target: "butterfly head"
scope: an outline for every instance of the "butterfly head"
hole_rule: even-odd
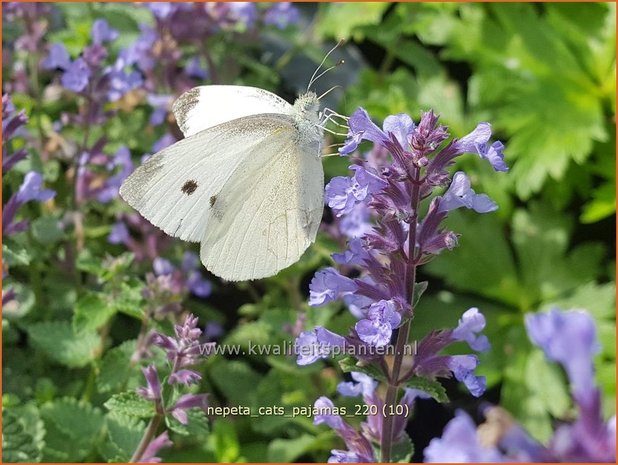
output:
[[[321,142],[323,131],[320,125],[319,114],[319,101],[317,96],[314,92],[310,91],[299,96],[294,103],[294,118],[301,138],[300,143],[308,146],[319,145]]]

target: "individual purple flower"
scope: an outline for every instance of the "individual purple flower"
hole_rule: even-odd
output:
[[[486,194],[476,194],[471,188],[470,179],[462,172],[457,172],[453,177],[450,187],[442,197],[440,201],[439,211],[451,211],[461,207],[469,208],[479,213],[485,213],[497,210],[497,204],[490,199]]]
[[[149,122],[153,125],[156,126],[164,122],[171,107],[173,100],[173,95],[157,95],[149,94],[147,98],[149,105],[153,106],[153,111],[151,114]]]
[[[131,158],[131,154],[129,150],[126,146],[122,146],[116,153],[111,161],[106,166],[110,172],[119,168],[121,168],[113,175],[106,179],[102,187],[96,196],[99,201],[103,203],[107,203],[118,197],[120,186],[129,175],[133,172],[134,166]]]
[[[158,257],[153,260],[153,268],[155,275],[159,276],[164,275],[171,275],[176,269],[172,263],[168,260],[160,257]]]
[[[341,234],[347,238],[359,238],[365,235],[371,231],[372,225],[370,222],[370,211],[365,202],[360,202],[355,204],[348,213],[338,218],[336,217],[337,226]]]
[[[142,370],[147,382],[147,386],[137,388],[136,392],[145,399],[153,401],[157,403],[161,401],[161,387],[156,367],[154,365],[150,365],[142,369]]]
[[[323,305],[336,299],[344,293],[356,291],[357,287],[353,280],[342,275],[333,268],[327,268],[315,274],[310,284],[310,295],[309,304],[312,306],[318,306]]]
[[[77,93],[82,92],[87,86],[90,80],[91,72],[85,60],[81,58],[77,58],[75,61],[71,62],[65,70],[61,78],[62,85],[67,89]]]
[[[488,142],[492,133],[490,123],[479,123],[475,130],[454,143],[464,152],[477,153],[481,158],[489,161],[493,168],[497,171],[508,171],[508,167],[504,161],[504,153],[503,155],[504,146],[501,142],[497,141],[488,146]]]
[[[124,60],[118,59],[114,65],[106,70],[106,74],[108,81],[107,99],[110,101],[117,101],[130,91],[140,87],[143,83],[142,75],[137,71],[126,71],[124,65]]]
[[[337,385],[337,390],[341,395],[346,396],[354,397],[362,395],[369,395],[373,393],[377,387],[378,383],[372,378],[364,373],[356,372],[349,373],[354,381],[348,382],[342,382]]]
[[[325,200],[336,216],[350,213],[358,203],[367,201],[371,195],[380,192],[387,184],[375,174],[358,165],[353,165],[349,168],[356,172],[352,178],[346,177],[336,177],[331,180],[325,188]]]
[[[24,147],[12,153],[8,153],[9,141],[23,129],[28,120],[24,111],[17,112],[8,94],[2,96],[2,172],[4,176],[15,164],[27,157],[28,153]]]
[[[184,71],[189,77],[202,81],[207,80],[209,75],[207,69],[202,65],[199,57],[192,57],[187,63],[184,68]]]
[[[485,335],[478,334],[486,327],[486,320],[482,313],[479,312],[478,308],[473,307],[467,310],[462,316],[457,327],[452,331],[452,337],[457,340],[466,341],[470,347],[472,349],[478,352],[483,352],[488,350],[490,346],[489,341]]]
[[[300,19],[300,12],[291,2],[276,2],[266,12],[264,16],[264,24],[273,25],[280,29],[284,29],[290,25],[298,23]]]
[[[179,398],[169,411],[172,415],[175,418],[182,424],[186,425],[188,422],[187,410],[193,408],[200,408],[205,410],[208,405],[207,396],[206,394],[185,394]]]
[[[424,452],[424,461],[429,463],[436,462],[459,462],[468,463],[491,462],[502,462],[503,458],[500,452],[495,448],[482,447],[477,434],[476,427],[471,418],[464,412],[460,410],[456,414],[455,418],[448,423],[441,438],[433,438]]]
[[[95,44],[102,44],[106,42],[110,42],[115,40],[118,38],[119,34],[117,30],[111,28],[106,20],[102,19],[98,19],[93,22],[91,33],[92,39]]]
[[[318,326],[312,330],[301,333],[297,338],[295,344],[295,349],[297,356],[297,363],[300,365],[306,365],[311,364],[321,358],[325,358],[329,356],[335,351],[342,353],[345,349],[345,339],[341,336],[334,333],[322,327]]]
[[[134,43],[120,51],[117,66],[130,66],[136,64],[141,71],[148,72],[154,68],[155,64],[155,59],[152,54],[152,50],[158,38],[157,32],[151,27],[141,24],[140,29],[141,33]]]
[[[42,189],[43,179],[41,174],[30,170],[26,175],[22,184],[17,193],[17,201],[22,204],[31,201],[37,201],[41,202],[49,200],[55,197],[56,192],[50,189]]]
[[[66,49],[63,43],[55,43],[50,46],[49,51],[47,57],[42,60],[41,65],[42,69],[51,70],[59,69],[64,70],[69,68],[71,62],[69,54]]]
[[[183,384],[187,386],[191,384],[196,384],[202,379],[201,375],[191,370],[185,369],[181,369],[171,374],[168,380],[168,384]]]
[[[448,357],[447,364],[448,368],[452,371],[456,379],[464,384],[468,390],[473,396],[478,397],[482,395],[486,388],[486,379],[482,376],[476,376],[474,372],[478,365],[478,358],[474,355],[454,355]]]
[[[125,223],[120,220],[112,225],[110,233],[108,237],[108,242],[112,244],[127,244],[130,238],[129,231]]]
[[[173,446],[172,442],[169,438],[168,433],[169,432],[165,431],[150,442],[144,451],[141,458],[138,463],[161,463],[161,458],[157,457],[156,455],[161,449]]]
[[[370,345],[378,347],[387,345],[390,341],[393,330],[397,328],[401,321],[401,315],[396,309],[395,303],[391,301],[382,300],[371,305],[368,310],[366,319],[362,319],[356,323],[355,329],[360,339]]]

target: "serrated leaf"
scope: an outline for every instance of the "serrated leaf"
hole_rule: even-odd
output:
[[[391,463],[410,463],[412,456],[414,452],[414,446],[410,438],[407,434],[404,434],[402,439],[398,442],[393,444],[391,450]]]
[[[73,318],[73,326],[77,332],[84,330],[88,330],[93,331],[105,325],[116,312],[115,308],[107,302],[105,295],[91,292],[81,297],[77,302],[75,306]]]
[[[69,322],[61,321],[45,322],[32,324],[28,328],[28,333],[32,343],[39,350],[43,352],[52,359],[71,368],[83,367],[96,358],[101,348],[101,340],[99,335],[93,332],[85,331],[75,332]]]
[[[136,343],[134,340],[122,342],[124,343],[107,351],[100,364],[97,382],[98,390],[103,393],[122,388],[126,385],[129,379],[135,376],[136,371],[136,367],[131,365],[130,359],[134,352]]]
[[[27,431],[17,412],[10,409],[3,409],[2,420],[3,420],[2,437],[2,461],[5,463],[28,462],[40,462],[42,457],[42,449],[44,445],[43,441],[35,436],[33,436],[31,432]]]
[[[151,418],[155,413],[154,404],[151,402],[143,398],[133,391],[122,392],[111,397],[104,405],[107,409],[115,413],[140,418]]]
[[[439,381],[415,376],[411,378],[405,382],[406,387],[414,389],[420,390],[428,394],[438,402],[443,403],[449,402],[449,400],[445,389]]]
[[[360,372],[366,374],[375,379],[382,381],[386,380],[385,376],[379,368],[372,364],[366,365],[358,364],[360,363],[354,357],[348,356],[338,361],[339,365],[343,372]]]
[[[134,318],[139,320],[143,319],[144,315],[143,294],[142,296],[143,283],[131,281],[127,283],[121,283],[119,292],[110,303],[116,311],[121,312]]]
[[[102,438],[103,416],[99,409],[93,407],[89,404],[70,398],[65,398],[43,405],[41,413],[47,431],[46,440],[48,446],[45,450],[45,454],[51,458],[59,458],[66,456],[65,461],[81,461],[92,451]],[[67,448],[68,443],[71,447]]]
[[[185,426],[172,416],[166,416],[165,421],[169,429],[183,436],[205,436],[209,431],[209,423],[208,418],[204,412],[204,411],[198,408],[194,408],[186,410],[188,421]]]
[[[110,413],[105,417],[105,421],[109,442],[101,449],[106,459],[122,462],[128,462],[139,444],[146,428],[145,423],[135,418],[114,413]]]
[[[5,242],[2,246],[2,258],[5,265],[9,267],[19,265],[25,266],[29,264],[31,260],[31,257],[26,248],[14,244],[9,247]]]

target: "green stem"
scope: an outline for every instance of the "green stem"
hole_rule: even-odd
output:
[[[408,341],[411,324],[411,315],[405,321],[398,331],[395,347],[395,352],[392,371],[388,378],[388,384],[385,402],[384,420],[381,441],[381,462],[386,463],[391,461],[391,454],[393,438],[394,415],[388,413],[394,411],[392,407],[396,404],[401,381],[400,375],[404,354],[404,348]],[[412,315],[414,311],[413,305],[414,301],[414,288],[416,279],[417,261],[415,256],[418,215],[418,209],[420,202],[420,196],[419,169],[414,167],[412,185],[411,202],[412,214],[409,222],[408,245],[408,261],[406,271],[406,283],[409,301],[412,307]]]
[[[135,463],[141,460],[146,449],[154,437],[164,415],[160,414],[155,414],[157,415],[153,416],[148,425],[146,430],[130,460],[129,463]]]

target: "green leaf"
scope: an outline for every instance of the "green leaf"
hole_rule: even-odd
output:
[[[31,260],[31,256],[26,248],[17,244],[13,244],[9,247],[6,243],[2,243],[2,258],[5,265],[9,267],[20,265],[25,266],[29,265]]]
[[[105,423],[109,442],[102,447],[102,453],[107,460],[115,459],[120,462],[128,462],[139,444],[145,430],[145,423],[134,418],[111,412],[105,416]]]
[[[73,321],[73,326],[76,332],[83,330],[88,330],[93,331],[105,325],[113,316],[116,312],[115,308],[107,303],[105,295],[98,293],[91,292],[83,296],[77,301],[74,312]]]
[[[83,331],[76,333],[69,322],[61,321],[45,322],[32,324],[28,328],[28,333],[32,343],[39,350],[43,352],[52,359],[62,364],[72,368],[77,368],[85,366],[97,357],[101,349],[101,340],[99,335],[93,332]]]
[[[419,301],[423,294],[426,290],[428,288],[428,284],[427,280],[422,282],[418,282],[414,284],[414,297],[412,307],[413,309],[416,308]]]
[[[19,412],[12,409],[3,409],[2,420],[3,420],[2,437],[2,460],[4,463],[27,462],[40,462],[42,457],[42,451],[44,444],[41,438],[26,429],[26,426],[20,417]],[[44,435],[44,432],[42,424],[39,419],[38,424]]]
[[[100,364],[97,382],[98,390],[102,393],[124,388],[130,379],[136,376],[136,367],[131,365],[131,357],[134,352],[136,344],[136,340],[130,340],[122,343],[122,344],[107,351]]]
[[[110,303],[116,311],[120,312],[139,320],[143,319],[144,315],[144,310],[142,290],[144,286],[142,282],[136,279],[125,283],[126,282],[121,283],[119,291]]]
[[[64,231],[62,230],[60,221],[53,217],[40,217],[32,222],[31,229],[33,236],[38,242],[44,245],[51,245],[61,240],[64,235]]]
[[[446,391],[439,381],[429,379],[421,377],[414,376],[405,382],[406,387],[420,390],[430,395],[437,401],[441,403],[445,403],[449,401]]]
[[[412,456],[414,452],[414,446],[410,438],[407,434],[404,434],[404,437],[398,442],[392,445],[391,454],[391,463],[410,463]]]
[[[257,386],[261,378],[247,363],[235,360],[217,359],[217,361],[210,367],[209,374],[212,381],[229,400],[231,404],[238,405],[249,405],[253,403],[255,399],[256,393],[254,389],[248,389],[247,386]]]
[[[379,368],[372,364],[367,365],[363,365],[353,357],[349,356],[339,360],[339,365],[343,372],[360,372],[368,375],[375,379],[382,381],[386,381],[385,376]]]
[[[388,4],[377,2],[366,2],[362,3],[338,3],[324,4],[320,5],[319,19],[316,23],[316,32],[323,37],[328,37],[338,39],[346,39],[352,36],[355,29],[360,26],[375,24],[379,23],[386,8],[388,8]]]
[[[166,416],[165,421],[169,429],[183,436],[204,437],[209,431],[209,422],[208,418],[202,409],[196,408],[187,409],[186,411],[188,418],[188,422],[185,426],[172,416]]]
[[[240,447],[236,431],[232,423],[221,421],[216,421],[213,425],[212,433],[208,437],[209,448],[213,451],[218,462],[229,463],[234,462],[238,459],[240,452]]]
[[[546,411],[555,418],[565,418],[571,405],[571,400],[564,375],[558,365],[547,361],[542,351],[538,350],[533,350],[527,361],[525,378],[531,395],[539,399],[539,404],[544,406]]]
[[[122,392],[111,397],[104,405],[111,412],[118,414],[140,418],[151,418],[155,413],[155,411],[153,403],[143,398],[133,391]]]
[[[47,446],[45,453],[51,457],[59,457],[66,456],[68,461],[81,461],[92,452],[94,448],[101,440],[104,421],[103,416],[99,409],[94,408],[90,404],[70,398],[64,398],[44,405],[41,409],[41,415],[48,433],[46,437]]]
[[[268,446],[267,459],[269,463],[291,463],[313,448],[316,440],[314,436],[308,434],[304,434],[296,438],[290,439],[273,439]]]

